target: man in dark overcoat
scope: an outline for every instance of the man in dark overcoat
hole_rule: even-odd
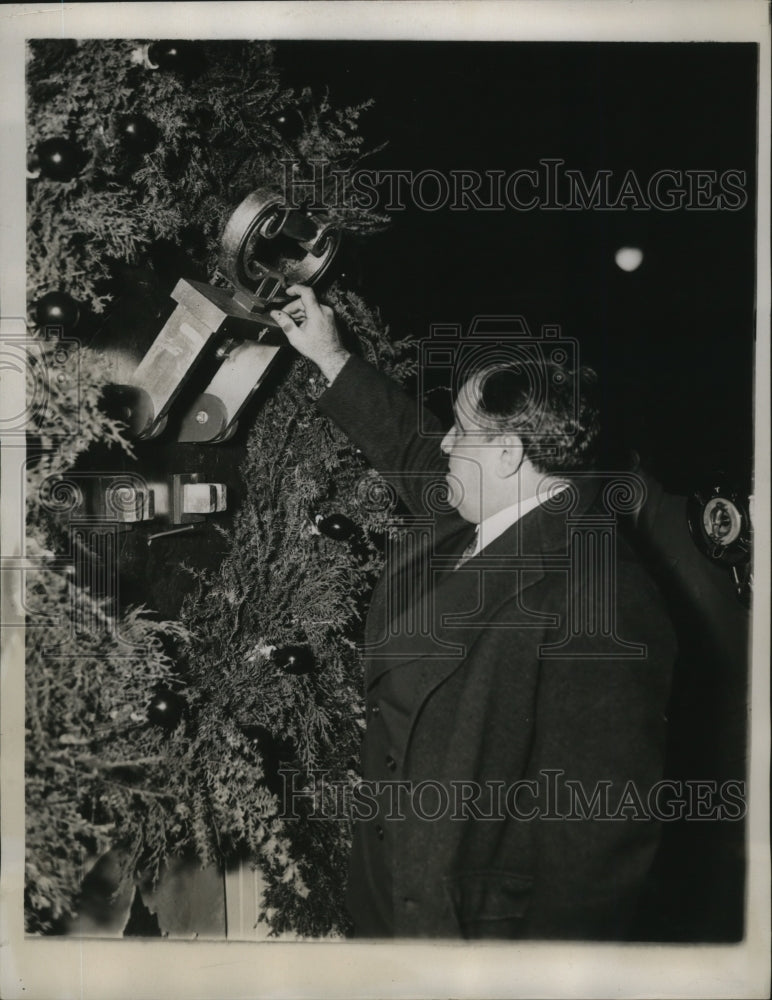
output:
[[[657,846],[659,827],[651,799],[662,775],[667,701],[675,642],[658,591],[616,529],[615,502],[635,484],[610,480],[594,469],[599,424],[590,369],[572,370],[536,356],[536,370],[492,358],[465,377],[456,397],[454,425],[444,437],[432,417],[423,417],[398,385],[343,347],[332,312],[306,287],[292,286],[296,300],[273,314],[294,347],[317,364],[330,385],[318,402],[394,488],[415,519],[401,545],[394,547],[371,601],[365,644],[366,733],[362,751],[363,782],[353,803],[357,816],[346,897],[357,937],[624,939],[629,934],[638,899]],[[447,486],[447,504],[438,500],[437,482]],[[549,386],[548,393],[533,393],[535,383]]]

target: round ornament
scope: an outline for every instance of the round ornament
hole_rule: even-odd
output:
[[[128,151],[144,154],[151,152],[159,143],[159,134],[156,125],[145,116],[137,114],[124,117],[120,124],[119,131],[122,142]]]
[[[274,741],[272,735],[269,730],[262,726],[249,724],[241,727],[241,732],[246,739],[254,748],[259,750],[264,747],[271,747]]]
[[[288,108],[277,113],[272,116],[271,123],[276,130],[286,139],[292,139],[296,138],[303,132],[305,125],[303,118],[299,111],[293,108]]]
[[[169,689],[161,688],[156,693],[148,704],[147,716],[150,723],[169,732],[176,728],[180,721],[187,702],[181,695]]]
[[[326,516],[317,516],[314,522],[321,533],[330,538],[338,541],[342,541],[348,539],[353,534],[355,527],[353,522],[346,516],[340,513],[333,513]]]
[[[273,649],[271,656],[274,663],[287,673],[295,675],[309,674],[315,667],[315,662],[312,652],[308,647],[292,645]]]
[[[290,739],[276,738],[265,726],[248,724],[240,727],[242,733],[254,751],[258,752],[262,760],[263,780],[270,793],[281,797],[284,790],[284,781],[279,771],[283,763],[292,761],[296,755],[296,751]]]
[[[201,104],[196,109],[193,115],[193,126],[202,132],[208,131],[215,123],[216,119],[216,115],[212,107],[207,104]]]
[[[27,161],[26,171],[27,179],[37,179],[41,174],[41,170],[39,157],[37,151],[33,151],[30,155]]]
[[[36,149],[37,160],[41,174],[48,179],[60,181],[70,181],[79,174],[86,162],[86,156],[81,147],[71,140],[64,138],[54,138],[41,142]]]
[[[151,44],[148,48],[148,60],[150,65],[164,71],[175,72],[190,75],[203,69],[203,59],[193,42],[182,40],[161,40]]]
[[[44,295],[35,303],[34,312],[37,325],[42,328],[49,327],[56,327],[66,331],[72,330],[77,324],[80,318],[80,307],[78,302],[66,292],[58,291],[53,291]]]
[[[200,227],[189,225],[180,230],[179,239],[180,248],[187,254],[195,258],[201,258],[205,255],[207,247],[206,238]]]

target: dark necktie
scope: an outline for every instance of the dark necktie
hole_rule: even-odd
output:
[[[454,568],[456,571],[465,563],[473,556],[477,548],[479,529],[479,525],[477,525],[474,533],[471,539],[465,548]]]

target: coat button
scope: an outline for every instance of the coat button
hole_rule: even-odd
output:
[[[395,758],[390,754],[386,756],[385,761],[387,767],[390,771],[394,771],[397,765]]]
[[[375,828],[376,837],[380,840],[384,840],[384,829],[379,823]]]

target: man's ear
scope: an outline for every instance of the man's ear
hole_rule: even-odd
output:
[[[497,453],[496,473],[502,480],[514,475],[520,470],[525,456],[521,439],[514,434],[501,435],[499,439],[500,447]]]

